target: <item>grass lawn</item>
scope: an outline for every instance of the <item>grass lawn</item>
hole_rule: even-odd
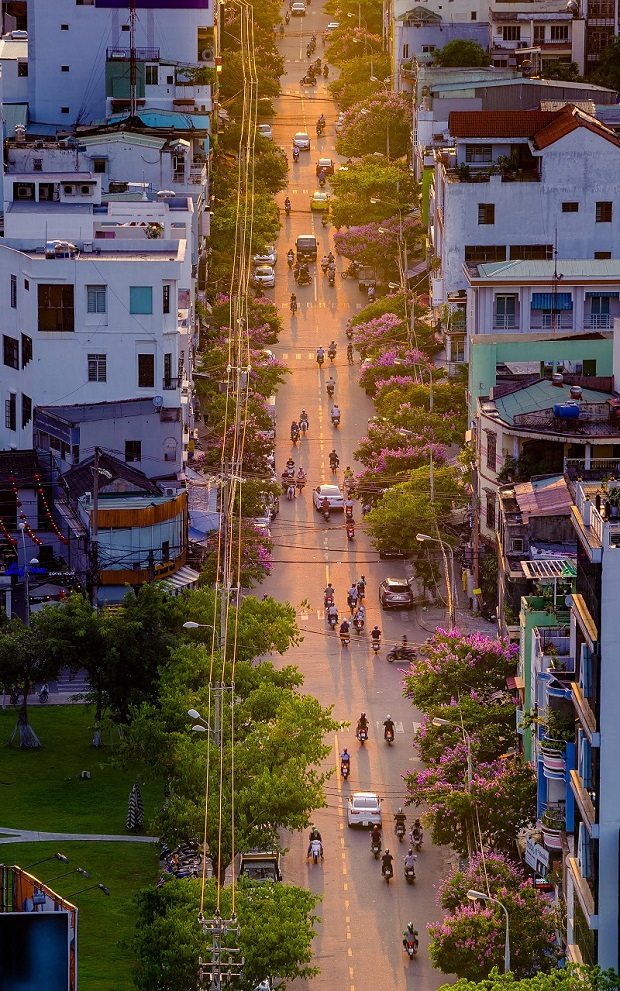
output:
[[[30,710],[31,724],[43,746],[39,748],[22,750],[17,746],[6,747],[16,722],[16,712],[12,707],[0,712],[0,788],[3,798],[0,808],[0,829],[17,828],[59,832],[125,834],[129,792],[134,781],[139,781],[145,812],[145,833],[150,818],[163,802],[162,783],[147,777],[144,768],[121,769],[109,763],[112,752],[109,739],[98,750],[91,747],[93,718],[91,708],[80,704],[61,706],[33,706]],[[83,769],[90,771],[91,778],[83,781],[80,776]]]
[[[133,987],[132,973],[133,959],[130,950],[119,948],[119,943],[130,938],[134,927],[134,907],[131,898],[136,891],[154,882],[158,874],[156,845],[136,843],[72,842],[59,841],[54,843],[31,843],[0,845],[0,861],[8,865],[17,864],[23,867],[60,851],[69,858],[69,866],[55,860],[32,868],[31,873],[43,882],[76,867],[81,867],[91,875],[89,880],[77,874],[64,877],[49,884],[52,889],[78,906],[78,986],[87,991],[127,991]],[[68,897],[93,883],[103,883],[111,892],[109,897],[96,889]]]

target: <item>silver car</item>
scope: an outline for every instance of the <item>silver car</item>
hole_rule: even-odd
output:
[[[330,508],[344,510],[344,500],[342,492],[337,485],[329,484],[326,483],[316,487],[313,491],[313,501],[316,509],[320,510],[323,499],[327,498]]]
[[[265,252],[259,253],[253,256],[253,264],[256,266],[266,265],[275,266],[277,259],[277,251],[275,246],[270,245],[266,247]]]
[[[298,132],[294,135],[293,142],[293,147],[296,147],[301,150],[310,150],[310,138],[308,132]]]
[[[376,825],[382,826],[382,816],[380,799],[376,793],[364,792],[356,792],[348,800],[347,821],[350,827],[357,825],[363,826]]]
[[[275,275],[273,266],[264,264],[266,265],[261,265],[256,268],[253,275],[253,281],[256,286],[260,286],[270,288],[275,286]]]

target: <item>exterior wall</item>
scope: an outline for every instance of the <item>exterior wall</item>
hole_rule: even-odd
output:
[[[129,48],[129,31],[122,29],[129,25],[129,7],[95,5],[87,3],[76,5],[75,0],[28,0],[29,63],[29,95],[31,120],[64,126],[79,122],[84,123],[105,116],[105,60],[107,47]],[[157,5],[150,9],[140,4],[137,11],[135,44],[137,48],[159,48],[168,60],[197,64],[200,58],[199,28],[213,28],[214,6],[204,4],[202,9],[189,9],[189,2],[179,17],[179,9],[166,9]],[[69,71],[62,71],[62,65],[68,65]]]
[[[28,76],[19,75],[18,63],[28,64],[28,40],[14,40],[9,37],[0,39],[1,92],[3,100],[8,103],[28,102]]]
[[[489,181],[475,184],[448,179],[444,165],[438,163],[435,176],[436,205],[433,238],[435,253],[441,257],[443,281],[441,299],[434,298],[434,302],[445,303],[448,294],[467,288],[463,268],[465,245],[485,245],[506,246],[509,259],[509,245],[553,244],[556,230],[558,258],[594,258],[594,251],[610,251],[612,258],[620,258],[620,150],[610,142],[580,127],[548,147],[540,155],[541,181],[506,182],[501,175],[491,175]],[[611,223],[595,223],[597,201],[612,201],[614,218]],[[495,207],[495,224],[478,224],[478,207],[479,203],[493,203]],[[502,143],[492,142],[494,160],[501,154],[509,154],[510,146],[524,142],[507,140]],[[579,202],[579,213],[562,213],[563,201]],[[458,147],[458,161],[465,161],[465,146],[462,141]]]

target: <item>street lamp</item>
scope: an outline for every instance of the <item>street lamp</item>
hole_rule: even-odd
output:
[[[505,935],[504,964],[504,968],[505,974],[509,972],[511,967],[510,954],[509,929],[509,917],[508,912],[505,906],[500,900],[489,895],[475,890],[471,889],[467,891],[467,898],[472,901],[481,900],[488,901],[498,905],[502,908],[506,918]]]
[[[87,887],[71,894],[67,895],[66,899],[74,897],[86,891],[94,889],[98,889],[102,891],[105,895],[110,896],[110,890],[102,884],[98,883]]]
[[[57,853],[53,855],[45,858],[26,866],[23,870],[28,870],[33,867],[37,866],[42,863],[52,860],[56,859],[63,863],[68,864],[69,860],[66,856],[60,853]]]
[[[26,557],[26,547],[25,540],[26,522],[20,521],[17,528],[21,531],[24,561],[24,575],[25,597],[25,616],[26,626],[30,626],[29,580],[29,565],[35,566],[39,564],[39,560],[34,558],[27,562]]]
[[[187,711],[189,716],[194,720],[198,721],[192,727],[192,731],[200,733],[208,732],[212,734],[213,743],[218,747],[219,739],[219,730],[220,720],[218,699],[216,695],[215,716],[215,731],[211,728],[210,724],[197,710],[192,708]]]
[[[446,575],[446,583],[448,598],[448,607],[450,628],[454,629],[456,625],[455,614],[455,593],[454,570],[454,557],[452,547],[446,542],[439,538],[432,537],[426,534],[418,533],[415,538],[420,542],[430,541],[439,543],[443,550],[444,564]],[[447,563],[445,553],[446,547],[450,555],[450,568],[448,573]]]
[[[471,793],[472,778],[471,739],[470,734],[466,731],[462,725],[439,717],[434,717],[431,723],[435,726],[451,726],[460,729],[465,740],[467,751],[467,792]]]
[[[72,870],[56,876],[50,879],[48,879],[44,882],[46,886],[47,885],[61,878],[68,876],[72,874],[77,873],[86,878],[90,880],[90,874],[86,871],[78,867]]]

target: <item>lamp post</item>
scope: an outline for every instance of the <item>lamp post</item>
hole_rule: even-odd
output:
[[[454,557],[452,547],[446,542],[439,538],[432,537],[426,534],[418,533],[415,538],[420,542],[430,541],[439,543],[443,548],[444,566],[446,574],[446,583],[448,599],[448,607],[450,628],[454,629],[456,625],[455,612],[455,595],[454,572]],[[450,567],[448,570],[445,552],[447,548],[450,555]]]
[[[467,893],[467,898],[473,901],[482,900],[491,902],[500,906],[504,912],[506,921],[505,930],[504,968],[505,973],[509,972],[511,967],[510,952],[510,944],[509,917],[508,912],[505,906],[500,900],[489,895],[470,888]]]
[[[467,751],[467,790],[470,794],[473,776],[472,771],[471,746],[471,738],[469,734],[462,725],[439,717],[432,718],[433,726],[451,726],[460,729],[465,740]]]
[[[201,733],[208,732],[212,734],[213,741],[217,747],[219,744],[219,723],[220,725],[218,699],[216,694],[215,717],[215,730],[212,729],[209,723],[197,710],[192,708],[186,711],[193,720],[199,721],[192,726],[192,731]],[[215,690],[219,693],[219,688]]]
[[[26,558],[26,549],[25,538],[26,524],[22,521],[18,523],[18,528],[21,532],[24,561],[24,576],[25,598],[25,620],[26,626],[30,626],[29,581],[29,565],[38,565],[40,561],[36,558],[32,558],[29,563]]]
[[[220,683],[216,682],[214,686],[214,716],[215,728],[211,729],[210,725],[201,715],[197,710],[193,709],[188,710],[188,714],[192,719],[201,721],[204,725],[193,725],[192,730],[198,732],[204,732],[208,729],[216,746],[219,746],[220,740],[220,709],[222,702],[222,689]],[[205,628],[210,630],[214,633],[216,640],[217,648],[221,649],[221,640],[217,630],[213,625],[199,623],[192,621],[188,621],[183,624],[184,629],[192,629]]]
[[[58,860],[63,863],[68,864],[69,860],[66,856],[60,853],[57,853],[53,855],[42,859],[29,865],[23,869],[27,870],[40,864],[47,862],[51,860]]]
[[[61,878],[77,873],[86,878],[86,879],[90,879],[90,874],[86,871],[78,867],[72,870],[56,876],[50,879],[48,879],[44,882],[46,886],[47,885]]]
[[[110,890],[102,884],[98,883],[79,890],[66,896],[66,899],[74,897],[86,891],[94,889],[98,889],[102,891],[105,895],[110,896]]]

